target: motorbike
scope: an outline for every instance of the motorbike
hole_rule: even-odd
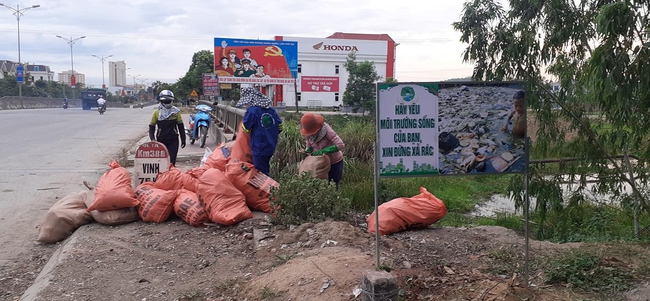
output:
[[[98,107],[98,112],[101,114],[99,115],[103,115],[106,110],[106,105],[104,104],[99,106]]]
[[[140,107],[142,110],[143,106],[143,103],[140,103]]]
[[[196,140],[200,140],[200,146],[202,149],[205,145],[207,139],[208,131],[211,121],[211,117],[209,113],[213,109],[206,105],[198,105],[194,107],[199,111],[195,114],[190,114],[189,129],[186,129],[186,133],[190,140],[190,144],[194,144]]]
[[[63,108],[66,109],[68,108],[68,103],[66,102],[63,103]]]

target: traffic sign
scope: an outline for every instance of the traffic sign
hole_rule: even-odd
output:
[[[190,95],[192,97],[197,97],[199,96],[196,90],[194,89],[193,89]]]
[[[145,182],[155,182],[158,173],[169,171],[170,162],[169,153],[165,145],[159,142],[153,141],[151,142],[146,142],[140,145],[137,150],[135,155],[134,164],[135,169],[134,178],[135,185],[139,185]]]
[[[16,67],[16,79],[18,83],[24,83],[24,67],[20,65]]]

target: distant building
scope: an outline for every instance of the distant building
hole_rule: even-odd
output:
[[[61,83],[69,85],[71,84],[71,80],[72,70],[69,70],[58,73],[58,82]],[[85,84],[85,75],[76,71],[74,73],[76,79],[76,83],[81,83]]]
[[[25,71],[30,76],[25,80],[32,82],[39,80],[50,81],[54,81],[54,73],[49,66],[25,63],[23,64]],[[0,60],[0,79],[1,79],[8,75],[15,75],[18,62],[11,61],[7,60]]]
[[[40,65],[25,65],[26,73],[29,73],[30,79],[32,82],[40,80],[49,81],[54,81],[54,72],[50,70],[50,66]]]
[[[109,87],[122,87],[126,85],[126,69],[127,71],[126,65],[124,61],[119,61],[115,62],[109,61]]]
[[[1,79],[8,75],[15,75],[16,68],[18,65],[18,63],[13,61],[5,60],[0,60],[0,79]]]
[[[293,41],[298,42],[298,77],[296,85],[298,92],[294,91],[294,85],[276,85],[272,87],[262,87],[262,91],[274,100],[274,103],[283,102],[288,106],[294,106],[297,100],[299,106],[314,107],[332,107],[341,105],[349,75],[344,65],[350,52],[354,50],[358,62],[369,61],[373,63],[381,81],[395,77],[395,68],[396,58],[395,54],[397,43],[387,34],[365,34],[336,32],[325,38],[282,36],[275,36],[276,41]],[[327,86],[327,89],[308,84],[310,80],[327,80],[333,82],[332,86]]]

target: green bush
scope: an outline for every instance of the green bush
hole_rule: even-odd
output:
[[[342,196],[340,192],[336,190],[334,183],[329,182],[321,179],[314,178],[309,175],[298,176],[286,173],[281,175],[278,181],[280,185],[281,189],[272,188],[272,194],[271,201],[273,206],[279,205],[280,209],[276,216],[272,217],[272,221],[276,224],[281,224],[286,225],[308,223],[315,223],[323,221],[329,218],[336,220],[345,220],[350,209],[350,200]]]

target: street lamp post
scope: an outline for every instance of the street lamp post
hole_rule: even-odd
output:
[[[56,37],[60,38],[64,40],[70,45],[71,55],[71,69],[72,67],[71,73],[72,71],[70,83],[73,90],[72,95],[74,99],[74,90],[76,85],[76,81],[73,86],[73,79],[75,78],[74,73],[73,52],[73,46],[76,41],[86,38],[86,36],[82,36],[74,39],[71,36],[70,39],[57,35]]]
[[[92,55],[92,56],[97,58],[100,59],[100,60],[102,64],[102,88],[104,89],[106,88],[105,83],[105,79],[104,75],[105,75],[104,69],[104,65],[105,59],[112,57],[114,55],[109,55],[105,57],[103,56]]]
[[[126,75],[133,78],[134,86],[134,92],[133,96],[135,97],[136,93],[137,93],[136,88],[137,90],[136,83],[136,79],[142,75],[134,75],[136,76],[130,75]]]
[[[11,11],[16,17],[17,21],[17,25],[18,47],[18,65],[22,67],[21,57],[20,38],[20,18],[23,14],[23,12],[33,8],[37,8],[41,6],[39,5],[32,5],[32,6],[21,9],[20,8],[18,4],[16,5],[16,9],[13,8],[5,5],[5,4],[0,3],[0,7],[4,7]],[[23,82],[18,82],[19,93],[19,97],[22,97],[22,84],[24,81],[23,79]]]

